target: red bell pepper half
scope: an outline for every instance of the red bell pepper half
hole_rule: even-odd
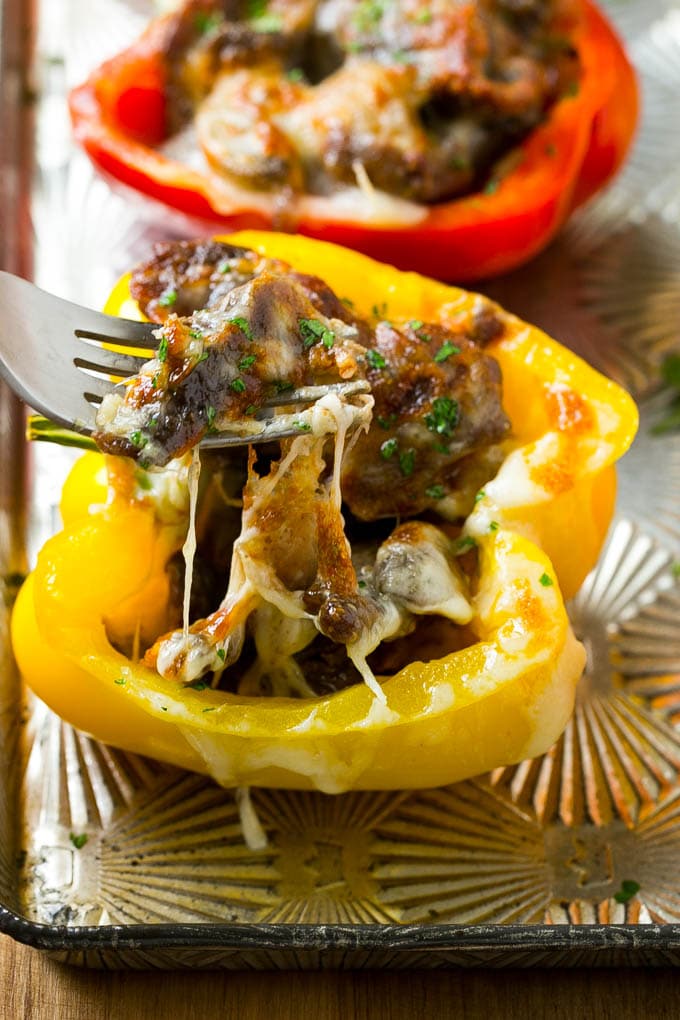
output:
[[[591,0],[583,0],[583,15],[574,41],[580,55],[582,74],[577,91],[554,104],[547,117],[504,162],[509,168],[475,194],[425,207],[417,222],[367,222],[359,218],[328,216],[302,206],[292,226],[301,234],[342,244],[392,264],[446,280],[467,281],[501,273],[520,265],[544,248],[574,210],[613,177],[628,151],[638,118],[638,91],[634,72],[612,27]],[[115,179],[182,212],[232,228],[272,229],[273,217],[261,204],[249,203],[245,192],[237,199],[212,176],[164,155],[158,148],[166,137],[167,94],[162,44],[167,18],[156,19],[136,43],[102,65],[70,95],[70,109],[76,137],[97,166]]]

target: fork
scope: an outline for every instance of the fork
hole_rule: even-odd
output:
[[[86,435],[94,432],[96,411],[104,396],[113,391],[117,383],[137,373],[158,347],[157,324],[123,319],[97,312],[57,297],[16,276],[0,271],[0,374],[15,393],[33,408],[60,425]],[[200,442],[203,447],[237,446],[300,435],[300,428],[288,425],[289,414],[278,424],[270,409],[286,406],[310,404],[329,393],[350,396],[368,391],[369,385],[364,379],[349,382],[305,387],[282,392],[266,402],[256,418],[262,425],[261,431],[253,433],[253,418],[249,419],[242,433],[238,433],[239,421],[234,421],[232,430],[209,435]],[[126,348],[137,353],[125,353],[109,350],[105,344]],[[138,353],[145,350],[150,352],[147,357]]]

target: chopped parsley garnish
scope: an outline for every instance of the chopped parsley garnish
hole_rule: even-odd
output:
[[[451,342],[446,340],[432,358],[437,363],[444,363],[450,356],[460,354],[460,348]]]
[[[680,429],[680,354],[670,354],[662,363],[660,371],[662,380],[672,389],[676,391],[662,420],[652,427],[651,431],[652,435],[662,435]]]
[[[135,475],[136,482],[140,489],[147,491],[152,488],[152,482],[148,474],[144,471],[138,471]],[[114,681],[117,683],[120,681]]]
[[[177,291],[175,289],[171,289],[162,294],[158,302],[161,306],[166,307],[171,307],[176,303],[178,295]]]
[[[210,685],[204,680],[198,679],[184,685],[186,687],[194,690],[199,692],[209,688]]]
[[[75,848],[79,850],[87,843],[88,839],[88,835],[85,833],[76,834],[70,831],[69,837],[70,841]]]
[[[274,385],[277,393],[288,391],[293,389],[294,387],[292,382],[284,380],[278,380],[274,382]]]
[[[283,26],[282,18],[278,15],[267,11],[268,4],[268,0],[248,0],[247,11],[247,16],[253,27],[257,31],[265,33],[279,31]]]
[[[300,431],[305,432],[309,432],[312,430],[312,426],[308,423],[301,421],[296,420],[292,423],[294,427]]]
[[[246,319],[240,315],[229,320],[230,323],[236,325],[244,334],[249,341],[253,341],[253,336],[250,325]]]
[[[617,903],[624,904],[630,901],[639,891],[641,887],[639,883],[634,880],[627,879],[622,881],[620,890],[614,894],[614,898]]]
[[[226,650],[223,648],[218,648],[216,653],[218,658],[223,662],[225,661],[226,657]]]
[[[335,333],[326,326],[321,321],[314,319],[300,319],[298,325],[303,341],[303,346],[307,349],[320,342],[328,349],[332,348],[335,340]]]
[[[191,330],[189,334],[191,338],[198,339],[203,339],[203,332],[199,329],[194,329],[196,330]]]
[[[356,9],[353,16],[354,25],[359,32],[368,32],[378,24],[382,18],[384,11],[385,0],[361,0]]]
[[[219,25],[221,21],[221,19],[218,15],[205,12],[199,12],[195,15],[194,22],[196,30],[201,34],[206,34]]]
[[[197,360],[197,364],[200,364],[207,360],[209,356],[209,352],[207,351],[203,351],[200,355]]]
[[[117,685],[121,685],[121,686],[126,684],[126,678],[121,676],[113,681]]]
[[[378,426],[384,430],[389,430],[396,422],[398,417],[396,413],[391,413],[387,418],[378,416],[376,419]]]
[[[223,260],[217,267],[217,271],[222,274],[225,275],[231,272],[231,266],[229,260]]]
[[[366,352],[366,360],[371,368],[378,370],[386,368],[386,361],[383,355],[379,351],[372,349],[368,349]]]
[[[166,361],[168,350],[168,341],[167,337],[163,336],[160,341],[157,356],[158,360],[162,363]]]
[[[372,312],[375,318],[381,318],[386,315],[387,311],[387,302],[383,302],[379,305],[375,303],[372,307]]]
[[[305,76],[301,68],[296,67],[292,68],[286,72],[286,77],[289,82],[294,83],[298,83],[303,81]]]
[[[489,530],[490,532],[494,532],[498,530],[499,526],[498,522],[494,521],[491,521],[489,525]]]
[[[544,572],[539,579],[539,583],[544,587],[548,587],[553,586],[554,583],[552,578],[545,572]]]
[[[215,708],[213,707],[206,707],[202,709],[203,714],[204,713],[206,713],[215,711]]]
[[[206,419],[209,430],[214,430],[214,424],[216,416],[216,411],[215,407],[211,405],[207,405],[206,410]]]
[[[352,309],[356,306],[354,302],[351,298],[347,297],[342,297],[341,299],[343,304]]]
[[[401,472],[405,477],[409,477],[413,473],[415,465],[416,453],[414,449],[409,449],[399,454],[399,465]]]
[[[422,328],[424,324],[422,320],[412,319],[414,320],[410,320],[409,325],[412,330],[416,331]]]
[[[253,365],[257,359],[257,356],[253,354],[254,355],[247,355],[241,358],[238,364],[239,371],[245,371]]]
[[[476,505],[484,499],[486,498],[486,492],[482,489],[475,495],[474,500],[474,504]]]
[[[496,193],[499,187],[500,182],[496,179],[492,178],[488,180],[483,189],[484,194],[488,195],[492,195]]]
[[[416,13],[414,19],[417,23],[422,24],[430,24],[432,20],[432,15],[430,11],[425,9]]]
[[[367,587],[367,582],[364,580],[359,580],[358,583],[358,587],[361,589],[366,589]]]
[[[136,430],[131,433],[129,437],[130,441],[136,448],[141,449],[148,443],[148,439],[140,430]]]
[[[425,417],[425,424],[430,431],[444,437],[450,437],[459,423],[460,416],[459,405],[457,401],[448,397],[436,397],[432,404],[432,410]]]
[[[442,485],[436,484],[429,487],[425,490],[425,494],[429,499],[439,500],[443,499],[445,495],[445,491]]]
[[[398,446],[397,440],[394,438],[390,438],[381,444],[380,449],[380,454],[383,459],[388,460],[397,452]]]
[[[457,540],[455,549],[457,554],[462,554],[473,549],[477,546],[476,540],[471,536],[462,536]]]
[[[249,404],[246,408],[244,412],[245,415],[251,415],[255,413],[258,407],[254,404]]]
[[[680,561],[675,561],[671,566],[671,572],[673,576],[677,578],[680,577]]]
[[[230,388],[237,393],[243,393],[246,389],[246,385],[243,379],[236,377],[230,384]]]

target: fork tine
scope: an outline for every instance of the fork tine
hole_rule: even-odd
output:
[[[276,407],[307,403],[311,403],[329,394],[336,394],[344,397],[370,392],[370,383],[366,380],[353,380],[346,382],[315,386],[306,386],[281,392],[264,402],[264,407]]]
[[[122,378],[126,378],[137,373],[148,360],[143,357],[137,357],[110,351],[104,348],[91,348],[90,352],[94,355],[96,350],[96,360],[87,360],[86,358],[76,357],[73,362],[81,371],[99,373],[118,376]]]
[[[87,318],[101,326],[100,330],[77,328],[73,329],[75,336],[85,341],[90,340],[100,343],[108,343],[126,347],[151,350],[156,350],[160,342],[153,334],[159,328],[158,324],[118,318],[101,313],[89,312]]]

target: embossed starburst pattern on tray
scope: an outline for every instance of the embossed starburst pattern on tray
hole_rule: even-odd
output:
[[[253,804],[269,838],[266,850],[251,853],[243,842],[234,796],[206,779],[104,748],[67,727],[36,701],[30,701],[24,744],[20,909],[30,920],[69,926],[238,922],[245,924],[390,925],[583,925],[628,923],[643,927],[680,920],[680,585],[675,568],[680,556],[680,436],[654,434],[670,399],[659,387],[659,367],[667,352],[680,349],[680,133],[668,128],[680,123],[680,7],[664,0],[606,5],[627,36],[643,84],[644,120],[633,159],[611,190],[576,217],[558,241],[531,265],[487,286],[490,294],[524,317],[536,322],[632,390],[641,401],[641,430],[635,445],[620,467],[618,514],[599,564],[569,608],[572,622],[589,655],[574,714],[562,737],[543,757],[439,790],[329,796],[281,791],[253,791]],[[141,228],[139,211],[108,190],[76,155],[65,169],[66,193],[89,210],[85,231],[108,223],[118,239],[116,270],[142,254],[142,244],[168,233],[168,220],[152,219]],[[193,965],[299,966],[297,952],[239,954],[235,964],[215,950],[192,958]],[[67,239],[69,273],[82,277],[78,230]],[[139,967],[164,959],[141,951],[126,962]],[[49,525],[41,489],[37,532]],[[476,962],[494,960],[477,949]]]

